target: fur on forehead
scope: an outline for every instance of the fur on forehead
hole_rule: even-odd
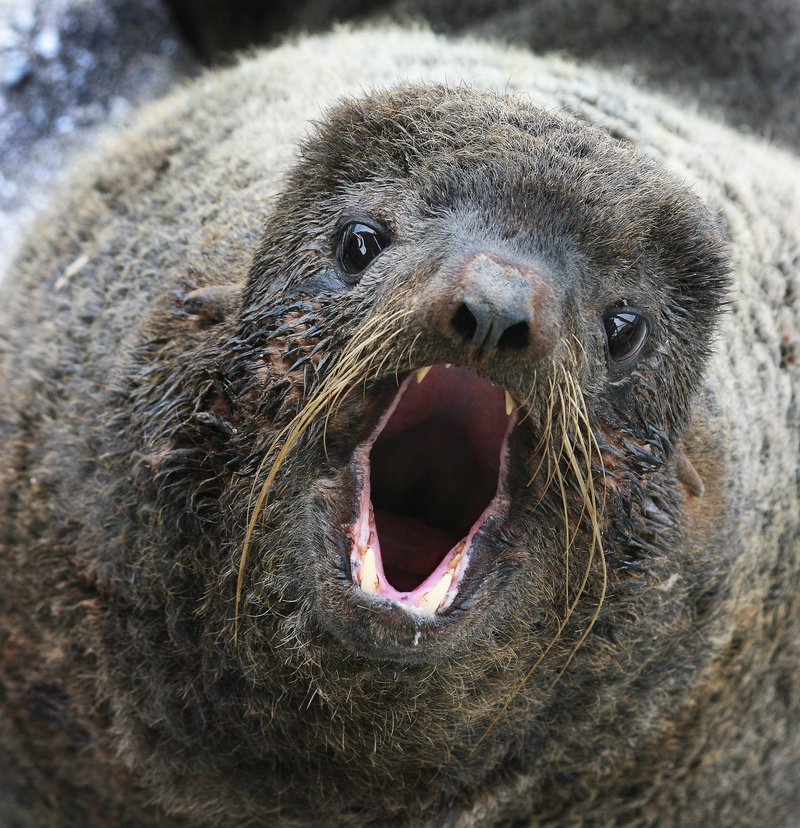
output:
[[[331,232],[331,225],[341,219],[342,194],[375,190],[413,192],[422,213],[435,216],[467,206],[485,226],[507,238],[571,239],[598,269],[608,272],[651,260],[652,268],[664,272],[679,303],[681,295],[690,294],[693,312],[714,313],[727,288],[728,262],[722,236],[706,206],[675,177],[628,144],[589,124],[537,107],[525,96],[460,86],[400,86],[344,101],[331,110],[301,147],[300,158],[268,223],[266,244],[287,240],[283,228],[297,226]],[[291,244],[306,245],[297,234]]]

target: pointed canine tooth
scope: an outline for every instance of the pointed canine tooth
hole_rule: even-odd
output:
[[[505,391],[505,400],[506,416],[510,416],[514,408],[513,400],[508,391]]]
[[[377,574],[374,549],[368,546],[364,555],[361,570],[361,590],[367,594],[377,594],[379,586],[379,579]]]
[[[453,574],[449,569],[432,589],[425,593],[419,601],[418,606],[431,614],[435,613],[445,596],[452,582]]]
[[[416,373],[416,380],[419,385],[422,382],[430,370],[432,366],[428,366],[418,370]]]

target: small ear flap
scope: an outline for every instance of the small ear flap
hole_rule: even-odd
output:
[[[682,484],[686,486],[690,494],[700,497],[704,494],[705,487],[701,478],[693,465],[684,452],[682,447],[679,446],[674,459],[676,477]]]
[[[212,324],[222,322],[230,315],[236,304],[241,292],[241,286],[236,284],[228,285],[206,286],[187,293],[183,299],[183,308],[186,313],[198,317],[201,321]]]

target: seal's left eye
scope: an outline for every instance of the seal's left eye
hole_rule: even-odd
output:
[[[641,351],[649,333],[649,323],[643,314],[626,308],[608,309],[604,314],[602,318],[608,345],[608,352],[612,361],[619,364],[632,362]]]
[[[340,258],[343,269],[349,274],[353,275],[362,272],[391,242],[391,238],[385,230],[359,222],[352,222],[345,227],[341,235]]]

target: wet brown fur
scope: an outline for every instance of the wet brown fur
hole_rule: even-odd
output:
[[[315,98],[297,116],[282,109],[297,85],[281,68],[319,59],[362,87],[365,69],[352,55],[381,54],[373,82],[384,86],[410,54],[447,72],[456,55],[470,76],[524,77],[527,58],[390,31],[300,42],[180,94],[73,179],[74,191],[40,223],[3,290],[3,356],[0,404],[0,632],[4,795],[19,824],[43,826],[570,825],[791,825],[799,796],[798,563],[796,414],[797,368],[780,360],[780,337],[771,336],[776,304],[796,313],[798,244],[791,181],[800,181],[797,164],[733,136],[735,164],[695,152],[707,127],[685,115],[672,133],[661,104],[611,85],[601,113],[587,73],[584,111],[576,105],[576,76],[555,64],[531,63],[531,77],[547,77],[579,117],[547,114],[522,96],[449,85],[360,94],[327,113],[286,176],[282,173]],[[372,603],[348,581],[346,524],[354,517],[352,449],[367,437],[408,372],[446,361],[469,366],[510,391],[521,408],[512,441],[508,497],[465,586],[465,599],[437,620],[420,622]],[[426,293],[471,245],[535,261],[553,275],[562,333],[546,358],[480,357],[425,325]],[[597,312],[634,295],[653,315],[655,331],[646,357],[626,372],[609,367]],[[391,228],[395,242],[353,286],[337,272],[336,233],[347,216],[368,214]],[[712,209],[654,160],[607,133],[627,130],[689,172]],[[781,212],[751,211],[741,157],[756,159]],[[731,257],[734,271],[731,310],[722,315]],[[90,260],[66,284],[58,280],[81,255]]]

